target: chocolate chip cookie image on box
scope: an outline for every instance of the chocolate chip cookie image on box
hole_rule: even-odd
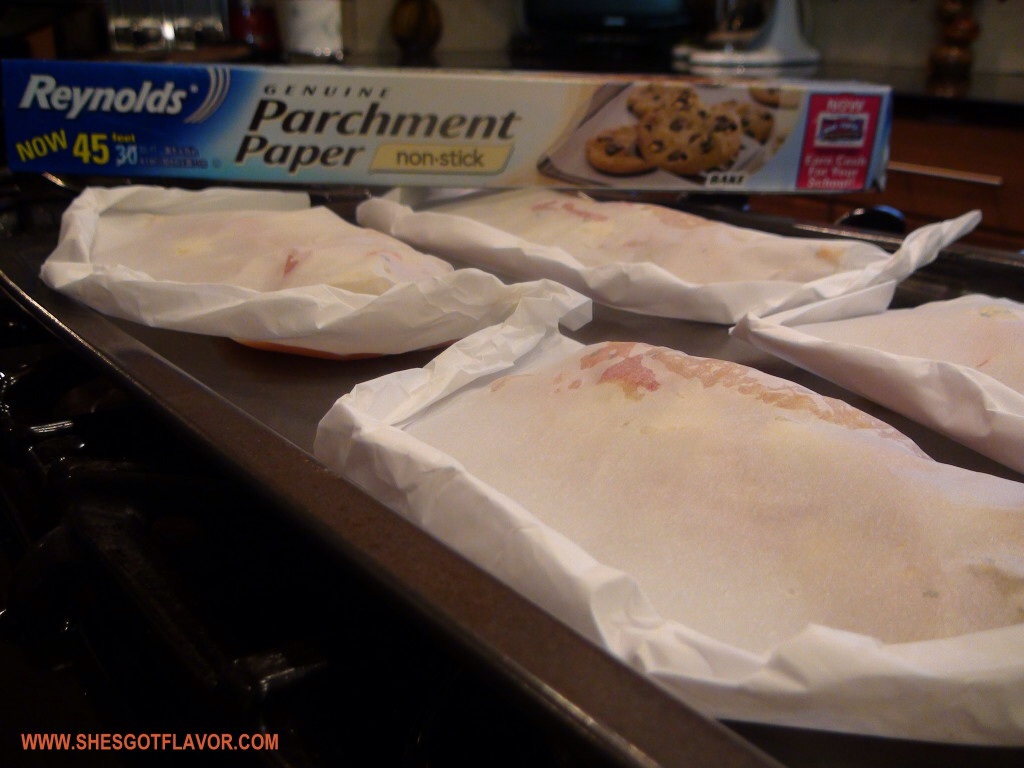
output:
[[[751,85],[748,90],[750,97],[756,102],[765,106],[778,108],[781,104],[782,93],[780,87],[764,86],[755,86]]]
[[[659,111],[641,122],[638,131],[638,146],[642,156],[657,167],[680,176],[688,176],[729,167],[739,153],[742,145],[740,119],[735,110],[728,103],[684,111]]]
[[[748,94],[752,100],[764,106],[774,109],[796,109],[801,102],[802,92],[800,88],[763,85],[751,85],[748,89]]]
[[[626,125],[604,130],[600,132],[585,143],[585,152],[587,161],[594,169],[606,174],[618,176],[627,176],[643,174],[655,170],[655,165],[642,156],[637,143],[638,129],[637,125]]]
[[[542,173],[578,183],[616,185],[622,179],[635,178],[640,185],[672,186],[674,176],[681,186],[723,183],[715,174],[735,172],[726,183],[737,185],[764,165],[774,155],[776,137],[780,134],[779,111],[754,102],[745,88],[723,87],[713,84],[683,84],[676,81],[626,84],[613,93],[608,89],[594,98],[591,109],[574,132],[537,166]]]
[[[658,111],[665,109],[676,110],[686,110],[697,105],[698,101],[697,92],[690,86],[672,86],[659,83],[650,83],[645,85],[634,87],[630,92],[626,101],[629,111],[638,118],[643,118]]]
[[[749,102],[739,102],[732,104],[740,120],[740,125],[744,134],[761,144],[765,144],[771,135],[775,124],[774,112],[766,107]]]

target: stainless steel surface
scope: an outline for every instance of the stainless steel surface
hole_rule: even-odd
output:
[[[272,499],[293,523],[328,541],[339,555],[357,566],[384,598],[415,614],[555,722],[615,764],[637,766],[763,766],[777,764],[745,738],[767,745],[789,765],[871,766],[898,765],[924,751],[933,765],[1011,765],[1021,752],[936,747],[750,726],[736,726],[737,732],[706,720],[595,648],[515,594],[323,468],[310,456],[317,423],[335,400],[358,383],[395,370],[425,365],[436,353],[426,352],[366,360],[338,362],[254,350],[225,339],[158,330],[104,317],[48,289],[38,280],[38,268],[55,244],[56,233],[23,234],[0,243],[0,287],[69,344],[138,393],[199,448]],[[579,341],[638,340],[669,346],[691,354],[735,361],[796,381],[826,395],[838,397],[891,423],[939,460],[1023,481],[1024,477],[914,423],[730,337],[725,327],[640,316],[597,306],[593,322],[573,334]]]

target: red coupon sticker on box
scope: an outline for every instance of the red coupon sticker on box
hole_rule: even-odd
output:
[[[876,132],[879,122],[882,101],[878,96],[859,94],[812,94],[809,99],[807,116],[807,129],[805,133],[797,182],[798,189],[843,191],[863,189],[870,168]]]

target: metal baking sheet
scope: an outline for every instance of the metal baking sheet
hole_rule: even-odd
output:
[[[381,596],[420,616],[560,724],[591,743],[613,763],[624,765],[755,766],[775,764],[768,752],[786,765],[879,766],[926,762],[931,765],[1010,765],[1023,758],[1020,751],[899,742],[759,726],[713,724],[577,637],[565,627],[324,469],[311,456],[316,424],[337,398],[361,381],[429,362],[434,352],[343,362],[290,356],[247,348],[225,339],[152,329],[104,317],[48,289],[38,280],[38,268],[57,240],[52,217],[49,228],[0,241],[0,287],[63,339],[151,402],[172,424],[278,503],[284,515],[324,540],[381,588]],[[729,336],[725,327],[636,315],[596,306],[594,321],[571,335],[579,341],[637,340],[745,364],[844,400],[894,425],[936,459],[1024,482],[1024,477],[939,435]],[[918,286],[911,286],[899,298],[913,303]]]

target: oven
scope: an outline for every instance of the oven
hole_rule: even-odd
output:
[[[26,748],[25,735],[69,735],[87,765],[161,765],[188,757],[190,764],[296,766],[664,766],[1005,766],[1021,764],[1022,750],[925,744],[710,720],[667,694],[318,464],[311,456],[316,425],[335,399],[361,381],[429,362],[432,351],[341,362],[258,351],[224,339],[147,328],[98,314],[43,286],[37,272],[56,242],[60,215],[75,194],[45,179],[9,176],[4,179],[0,256],[0,415],[2,426],[0,546],[0,670],[5,699],[0,762],[5,765],[53,765],[53,749]],[[885,419],[944,461],[1021,479],[1011,471],[894,414],[730,338],[725,328],[639,316],[595,306],[595,321],[574,333],[578,340],[637,339],[744,362],[842,399]],[[900,286],[896,302],[907,305],[979,290],[1022,298],[1024,262],[1018,254],[955,247]],[[671,203],[728,221],[790,234],[821,235],[821,228],[747,212],[737,201],[678,199]],[[328,190],[320,200],[348,218],[366,190]],[[892,247],[894,236],[836,229]],[[220,747],[246,745],[249,749],[192,749],[213,736]]]

